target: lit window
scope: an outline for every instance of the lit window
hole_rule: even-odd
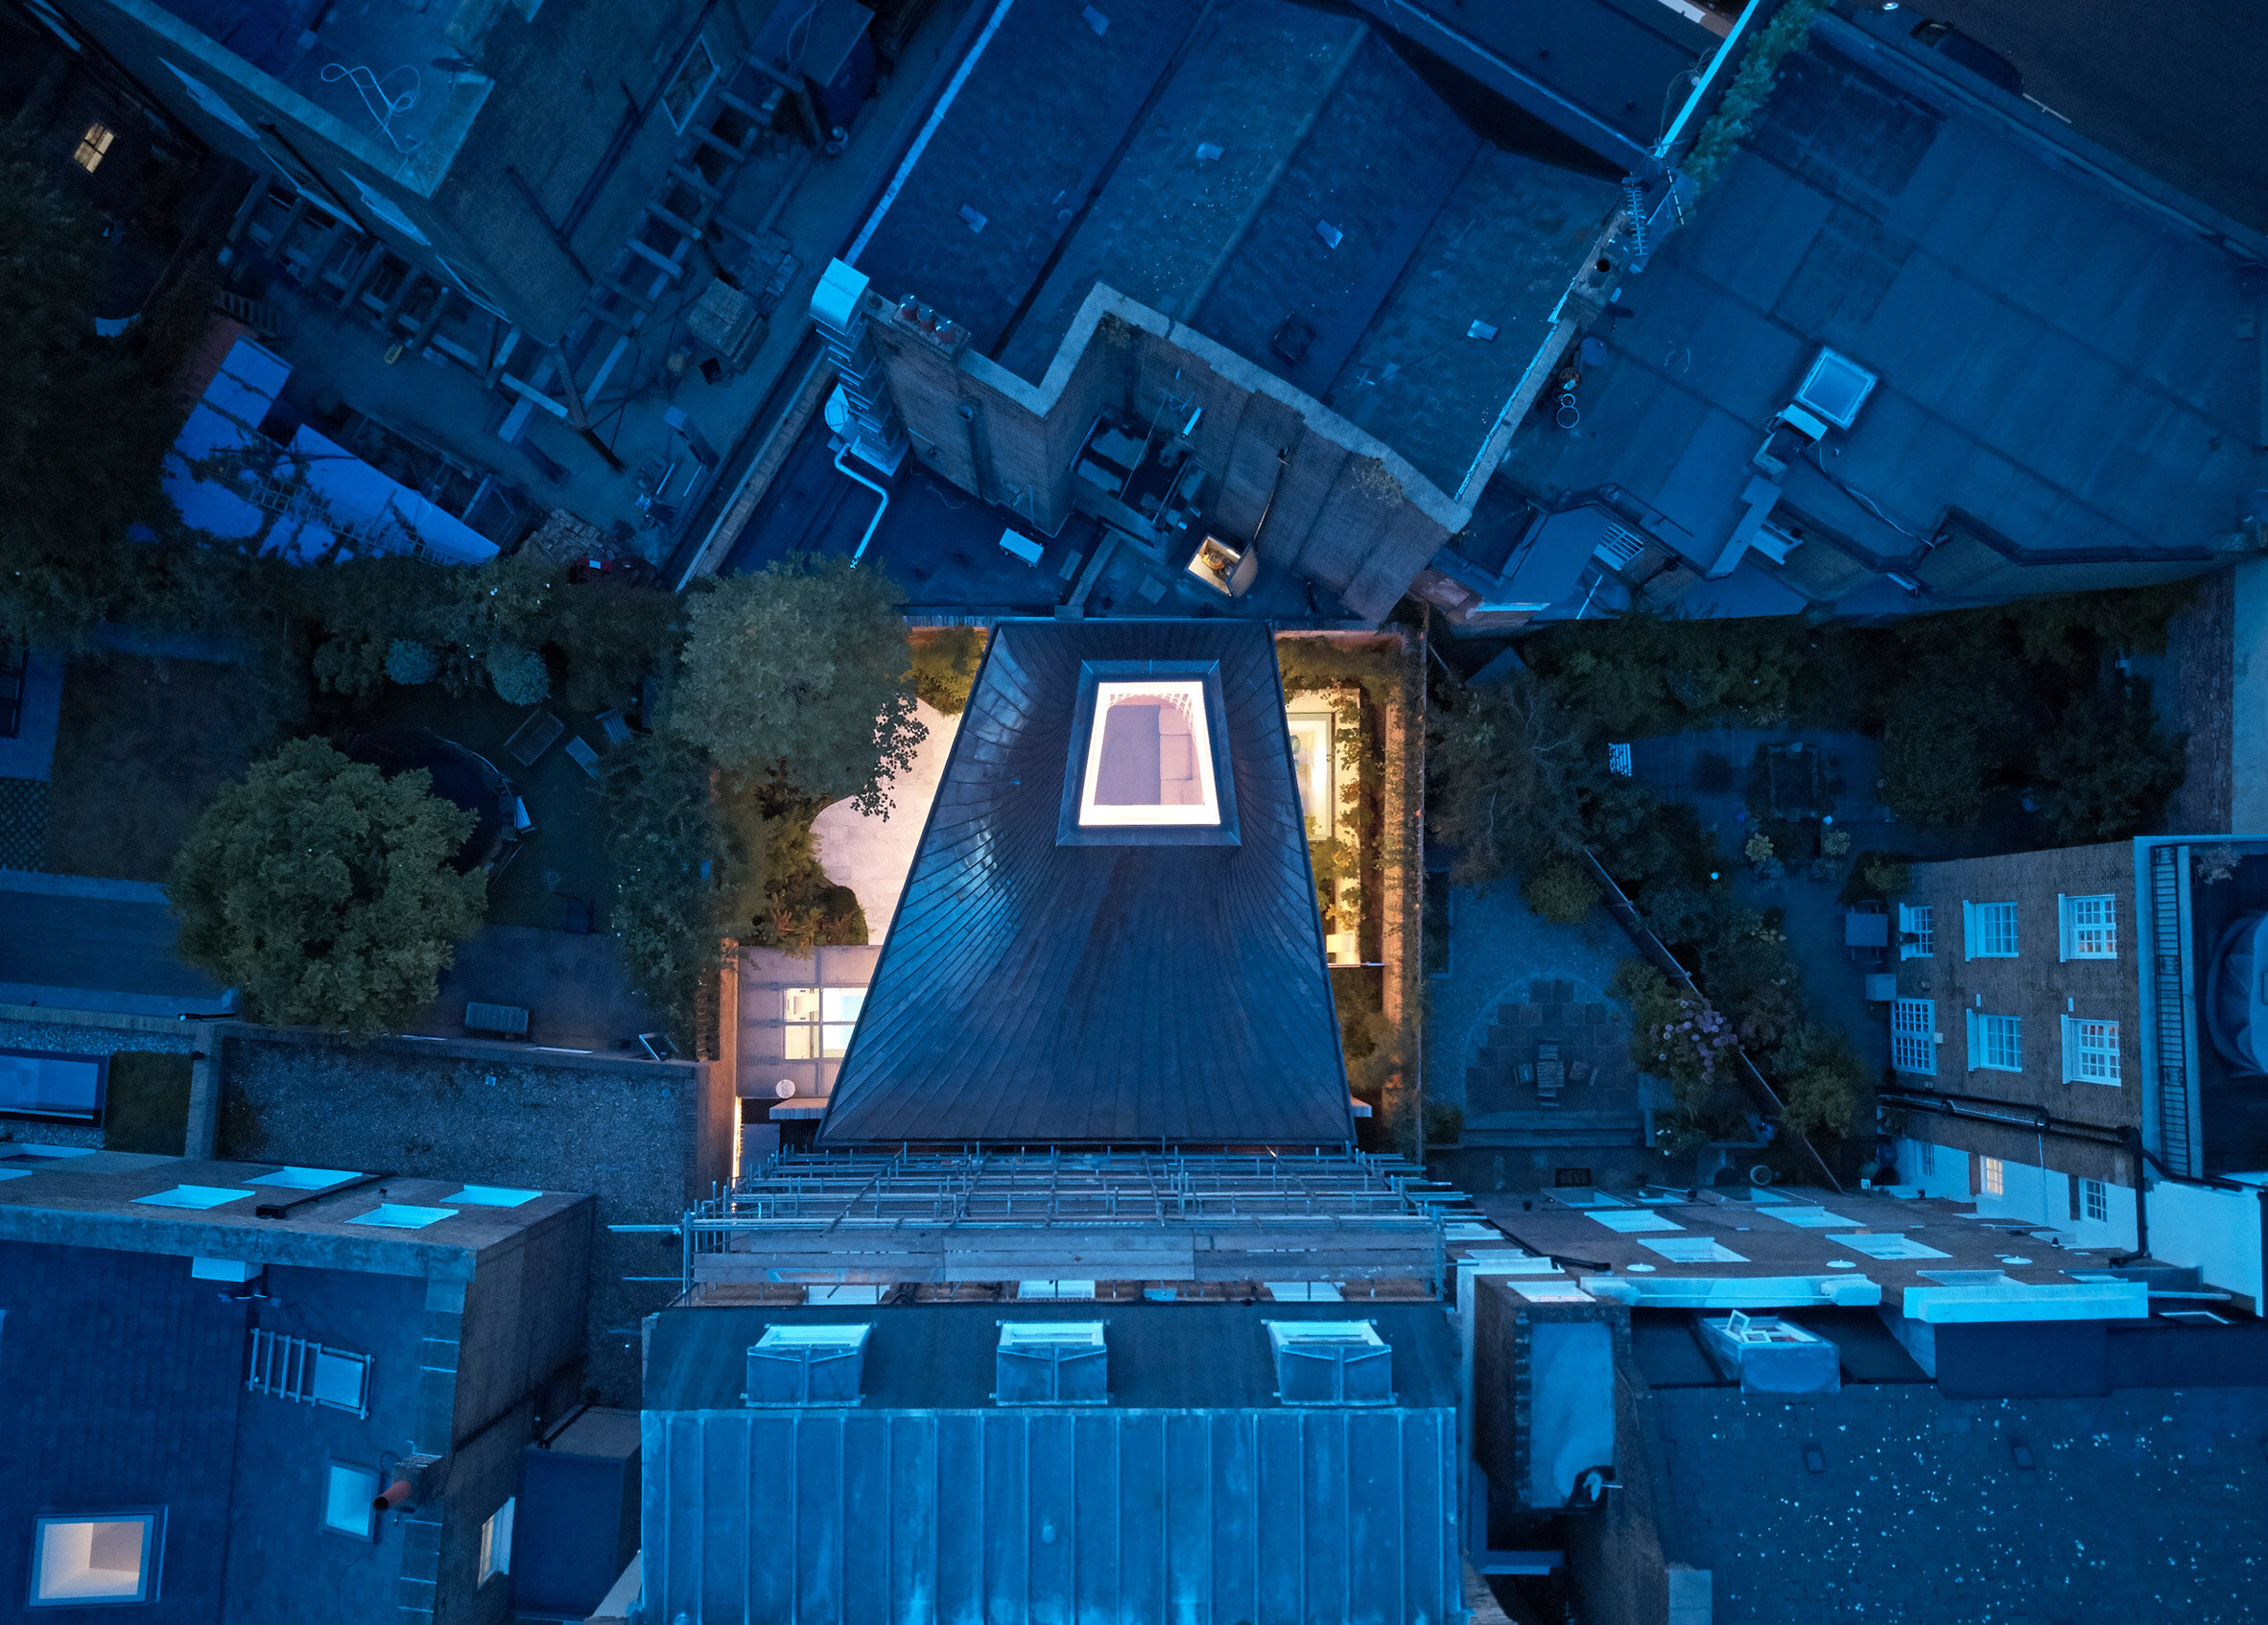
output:
[[[2081,1081],[2115,1085],[2121,1078],[2117,1023],[2082,1019],[2067,1016],[2062,1019],[2064,1045],[2064,1077],[2066,1082]]]
[[[328,1466],[322,1524],[328,1530],[365,1540],[373,1539],[375,1525],[375,1502],[379,1493],[378,1473],[372,1469],[334,1462]]]
[[[2059,897],[2060,958],[2067,960],[2077,958],[2115,958],[2118,951],[2114,896],[2106,895]]]
[[[75,151],[74,161],[83,170],[91,174],[97,170],[112,144],[114,137],[110,130],[99,122],[89,126]]]
[[[785,990],[785,1058],[793,1060],[835,1059],[845,1054],[866,996],[866,990],[843,988],[790,988]]]
[[[1893,1001],[1891,1012],[1892,1064],[1897,1071],[1933,1076],[1937,1071],[1934,1037],[1934,1008],[1932,1000],[1900,999]]]
[[[508,1498],[498,1510],[483,1522],[481,1531],[479,1560],[479,1584],[484,1584],[494,1575],[508,1574],[516,1497]]]
[[[1929,906],[1912,906],[1901,905],[1899,910],[1900,958],[1928,957],[1933,952],[1933,908]]]
[[[2021,1070],[2020,1019],[2013,1016],[1992,1015],[1971,1011],[1969,1015],[1969,1063],[1972,1069],[2018,1072]]]
[[[145,1602],[154,1598],[160,1514],[147,1513],[98,1518],[39,1517],[35,1521],[31,1599],[34,1606],[62,1606]]]
[[[1081,827],[1217,825],[1221,822],[1202,681],[1182,680],[1155,682],[1107,681],[1097,683],[1078,818]]]
[[[2004,1196],[2004,1165],[2000,1159],[1983,1156],[1980,1160],[1980,1189],[1982,1194],[1994,1197]]]
[[[2089,1221],[2107,1222],[2109,1217],[2108,1189],[2103,1182],[2092,1180],[2081,1180],[2083,1214]]]
[[[1963,905],[1964,917],[1965,957],[2018,957],[2017,906],[2014,902],[1972,903],[1965,901]]]
[[[697,38],[690,53],[663,94],[665,108],[676,131],[682,134],[707,90],[718,75],[718,66],[704,40]]]

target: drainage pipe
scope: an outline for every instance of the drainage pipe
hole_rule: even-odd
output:
[[[847,448],[838,452],[834,459],[834,466],[848,479],[875,493],[881,501],[852,556],[851,567],[855,569],[862,558],[889,503],[889,492],[883,486],[856,472],[845,461],[848,453]]]

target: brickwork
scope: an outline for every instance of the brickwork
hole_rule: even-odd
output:
[[[2137,955],[2139,949],[2131,844],[2121,842],[1913,865],[1914,889],[1899,902],[1932,909],[1933,951],[1929,957],[1895,960],[1900,997],[1933,1001],[1937,1072],[1912,1081],[1945,1092],[1978,1095],[2045,1110],[2055,1117],[2113,1129],[2142,1126],[2145,1102]],[[1973,1121],[1917,1117],[1913,1132],[1932,1142],[1981,1155],[2044,1165],[2074,1176],[2132,1185],[2131,1161],[2117,1148]],[[2059,896],[2113,896],[2118,956],[2111,959],[2060,959]],[[2067,1016],[2118,1023],[2118,1083],[2067,1082],[2062,1023]],[[2017,1017],[2020,1023],[2021,1071],[1970,1067],[1966,1013]],[[1963,904],[2017,904],[2016,957],[1965,957]]]
[[[1758,1622],[2025,1620],[2046,1625],[2113,1618],[2169,1619],[2210,1625],[2255,1619],[2268,1550],[2267,1389],[2128,1390],[2106,1398],[1949,1401],[1926,1384],[1846,1386],[1838,1396],[1777,1403],[1723,1387],[1654,1391],[1667,1495],[1666,1524],[1687,1560],[1713,1570],[1716,1617]],[[1806,1442],[1818,1444],[1822,1470],[1807,1467]]]

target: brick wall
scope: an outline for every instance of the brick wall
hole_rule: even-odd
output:
[[[1939,1090],[2044,1109],[2057,1118],[2112,1129],[2142,1126],[2144,1109],[2132,844],[2123,842],[1914,865],[1914,889],[1901,902],[1932,909],[1933,953],[1896,963],[1900,997],[1933,1001],[1938,1072],[1912,1081]],[[1916,1113],[1908,1123],[1911,1135],[1963,1153],[2045,1166],[2070,1176],[2132,1185],[2131,1158],[2114,1146],[2036,1134],[2030,1130]],[[2059,896],[2112,895],[2119,950],[2114,959],[2061,959]],[[2065,1016],[2118,1023],[2119,1083],[2066,1082]],[[1970,1067],[1967,1012],[2020,1018],[2021,1071]],[[1966,957],[1963,904],[2017,904],[2017,956]]]
[[[451,1439],[465,1440],[523,1399],[582,1350],[587,1273],[596,1203],[586,1198],[484,1252],[463,1296]]]
[[[1192,444],[1210,483],[1201,504],[1225,531],[1245,540],[1259,528],[1259,551],[1265,564],[1305,576],[1333,590],[1359,616],[1381,619],[1471,510],[1437,489],[1398,454],[1307,395],[1212,340],[1099,284],[1075,319],[1044,380],[1036,386],[957,343],[942,343],[895,317],[895,290],[876,288],[867,304],[875,342],[916,455],[942,476],[988,500],[1014,507],[1051,532],[1074,508],[1080,493],[1070,467],[1098,413],[1107,406],[1146,423],[1170,394],[1179,416],[1203,409]]]

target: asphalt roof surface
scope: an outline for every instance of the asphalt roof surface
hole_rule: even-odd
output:
[[[1070,7],[1018,7],[1010,12],[857,263],[886,295],[910,293],[969,327],[977,346],[1029,381],[1041,380],[1087,294],[1099,281],[1226,344],[1385,439],[1445,491],[1455,493],[1550,327],[1547,318],[1620,198],[1614,184],[1485,141],[1387,36],[1358,17],[1282,0],[1246,0],[1203,11],[1173,2],[1116,12],[1099,35]],[[1290,321],[1307,335],[1275,342]]]
[[[1157,1142],[1225,1143],[1344,1142],[1353,1137],[1344,1071],[1272,640],[1260,624],[1194,622],[1004,622],[994,632],[820,1131],[822,1142]],[[1083,663],[1123,661],[1217,661],[1240,844],[1057,844]]]
[[[1601,331],[1608,359],[1584,369],[1575,431],[1535,417],[1515,440],[1503,471],[1528,490],[1556,498],[1613,485],[1650,508],[1662,536],[1705,564],[1731,535],[1763,435],[1825,343],[1880,375],[1853,426],[1787,468],[1784,503],[1876,567],[1913,571],[1945,603],[2102,584],[2098,565],[2115,559],[2165,560],[2175,575],[2203,567],[2262,472],[2246,440],[2255,416],[2256,357],[2235,337],[2244,295],[2231,256],[2122,200],[2037,145],[1963,111],[1915,65],[1847,32],[1855,57],[1822,36],[1789,62],[1752,140],[1701,202],[1697,219],[1620,291],[1636,315]],[[1928,550],[1949,508],[1962,510],[2020,551],[2028,569],[1973,541]]]

